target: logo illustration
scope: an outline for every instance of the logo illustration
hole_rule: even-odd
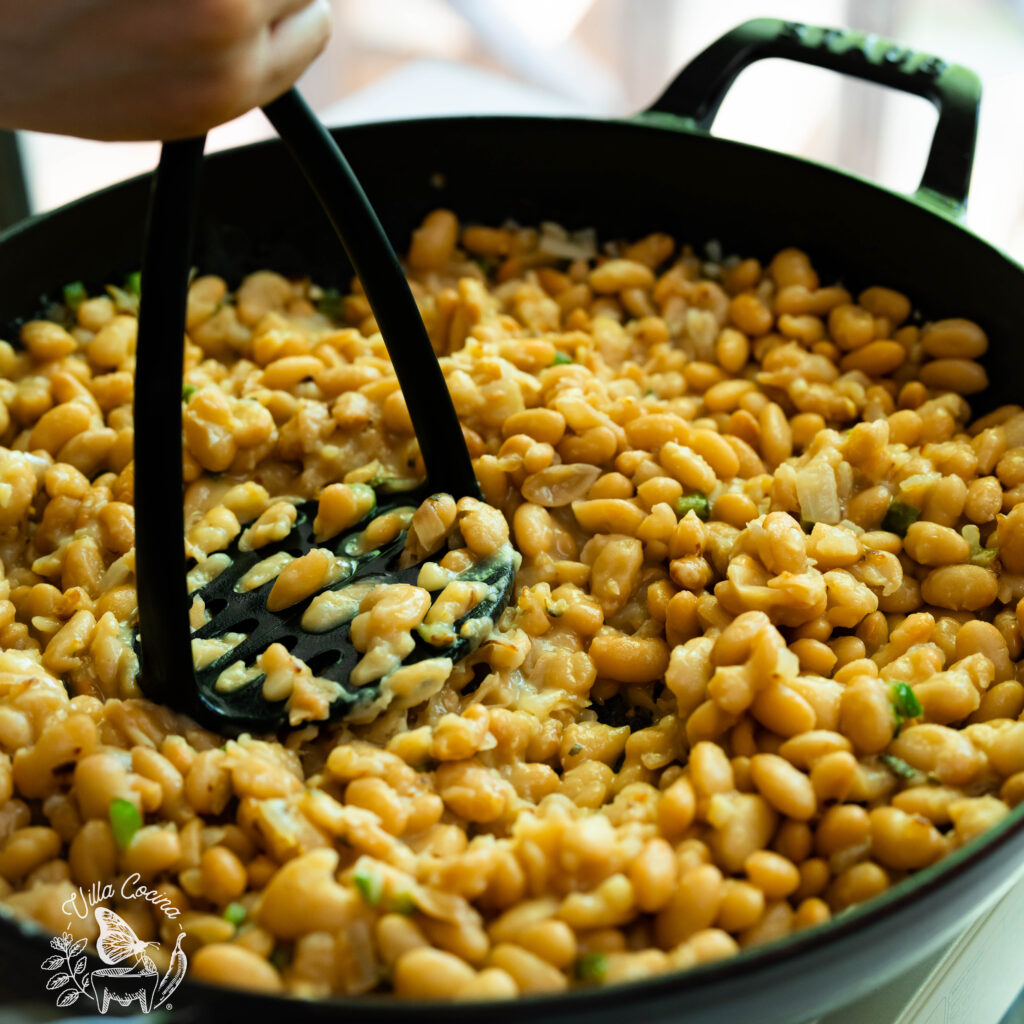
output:
[[[88,908],[92,907],[99,932],[96,947],[99,957],[107,966],[89,971],[85,937],[75,940],[69,931],[52,938],[49,945],[57,952],[42,963],[43,970],[51,973],[45,985],[48,991],[59,991],[56,1003],[61,1008],[70,1007],[83,998],[94,1001],[100,1014],[106,1014],[112,1002],[121,1009],[137,1004],[143,1014],[163,1006],[170,1008],[168,1000],[184,977],[188,960],[180,947],[185,934],[182,930],[177,935],[166,973],[162,976],[147,950],[160,944],[141,940],[127,922],[115,912],[97,904],[114,896],[113,888],[108,885],[101,890],[97,885],[87,894],[81,891],[65,903],[63,910],[84,920],[88,918]],[[128,899],[142,898],[159,905],[163,900],[149,898],[157,894],[140,886],[133,892],[128,889],[129,882],[139,877],[135,875],[126,880],[121,892]],[[176,908],[165,908],[168,918],[177,916]]]

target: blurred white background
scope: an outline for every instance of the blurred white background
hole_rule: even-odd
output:
[[[627,115],[651,103],[678,68],[721,34],[746,18],[765,15],[874,32],[977,70],[985,91],[967,223],[977,232],[1024,261],[1024,0],[564,0],[335,0],[335,27],[331,46],[300,83],[306,96],[330,124],[415,115],[467,112],[573,112],[600,115]],[[928,102],[816,69],[780,61],[765,61],[742,73],[716,121],[714,133],[779,149],[850,169],[895,189],[909,191],[917,186],[936,117]],[[45,210],[155,165],[156,144],[111,144],[27,133],[21,137],[33,210]],[[210,149],[236,145],[270,134],[261,114],[253,112],[212,132]]]

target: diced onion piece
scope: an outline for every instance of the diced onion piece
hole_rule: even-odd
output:
[[[798,500],[803,517],[813,523],[838,524],[842,516],[835,473],[831,465],[823,459],[814,458],[805,466],[796,470],[796,484]]]

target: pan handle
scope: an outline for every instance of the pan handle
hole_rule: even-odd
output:
[[[968,69],[876,36],[848,30],[823,28],[777,19],[759,18],[744,23],[731,30],[693,59],[646,112],[685,118],[700,130],[709,131],[721,104],[738,74],[753,62],[767,58],[783,58],[826,68],[924,97],[938,109],[938,121],[917,198],[954,216],[961,214],[966,205],[974,153],[981,88],[977,75]]]

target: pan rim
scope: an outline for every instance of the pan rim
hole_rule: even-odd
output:
[[[617,117],[577,114],[488,114],[436,115],[357,122],[327,127],[333,135],[401,129],[435,124],[453,127],[504,123],[521,126],[530,123],[547,126],[565,125],[586,130],[622,129],[678,137],[733,150],[738,154],[755,154],[764,159],[833,177],[903,204],[923,215],[933,217],[985,248],[1024,274],[1024,263],[975,231],[951,208],[945,208],[942,203],[922,197],[922,193],[904,193],[869,179],[852,171],[810,158],[741,141],[717,136],[694,126],[683,116],[645,110],[632,115]],[[122,189],[136,188],[151,180],[154,172],[150,171],[131,176],[47,210],[35,213],[0,232],[0,248],[12,239],[31,230],[40,223]],[[206,153],[203,161],[211,162],[284,146],[279,138],[267,138]]]

